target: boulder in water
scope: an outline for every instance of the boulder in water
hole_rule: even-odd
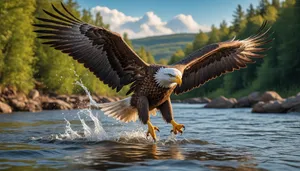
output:
[[[232,108],[236,105],[237,101],[235,98],[231,98],[229,99],[223,96],[219,96],[221,97],[214,99],[209,103],[204,106],[206,108]]]
[[[284,100],[282,98],[277,92],[273,91],[267,91],[261,96],[260,101],[267,102],[277,100],[282,101],[280,100]]]
[[[282,101],[278,100],[274,101],[264,102],[262,101],[258,103],[253,106],[252,113],[286,113],[286,108],[285,110],[282,106]]]
[[[235,107],[240,108],[252,107],[251,106],[251,104],[249,99],[248,96],[244,96],[246,97],[239,98],[237,101],[237,103]]]
[[[251,105],[252,106],[260,101],[261,95],[261,93],[259,92],[252,92],[252,93],[248,95],[248,98],[249,102]]]

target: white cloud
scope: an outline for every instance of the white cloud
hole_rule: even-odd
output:
[[[183,33],[198,32],[200,28],[203,31],[209,31],[209,27],[199,25],[192,17],[191,15],[180,14],[176,16],[167,22],[163,22],[160,17],[155,14],[154,12],[150,11],[151,12],[146,12],[144,16],[140,17],[136,17],[128,16],[121,12],[115,9],[110,9],[107,7],[97,6],[91,9],[92,14],[94,15],[99,11],[103,17],[103,22],[110,25],[110,29],[121,34],[126,32],[130,38],[136,38],[152,36],[169,34],[178,33]]]

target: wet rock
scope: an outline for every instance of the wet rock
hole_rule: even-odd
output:
[[[282,106],[282,101],[278,100],[274,101],[264,102],[262,101],[258,103],[253,106],[252,113],[286,113],[286,108],[285,110]]]
[[[279,94],[277,92],[273,91],[267,91],[261,96],[260,101],[267,102],[277,100],[281,101],[282,100],[283,100]]]
[[[34,99],[33,100],[38,98],[40,95],[38,90],[33,89],[33,90],[30,91],[29,95],[28,95],[30,99]]]
[[[206,97],[202,98],[200,97],[196,97],[198,98],[191,98],[183,100],[182,99],[182,103],[196,104],[200,104],[212,102],[211,101],[210,99]]]
[[[282,101],[277,100],[275,101],[270,101],[263,106],[264,110],[265,108],[266,113],[286,113],[286,111],[282,106]]]
[[[9,103],[10,105],[14,110],[15,111],[26,111],[26,103],[24,101],[20,101],[17,99],[11,99]]]
[[[237,101],[237,103],[235,107],[240,108],[252,107],[251,106],[251,104],[249,99],[248,96],[244,96],[246,97],[239,98]]]
[[[252,93],[248,95],[248,98],[249,102],[251,105],[252,106],[260,101],[261,95],[261,93],[257,92],[252,92]]]
[[[6,103],[0,102],[0,113],[11,113],[12,112],[12,108],[8,105]]]
[[[42,103],[42,109],[48,110],[52,110],[56,109],[61,110],[68,110],[72,109],[72,106],[66,102],[58,99],[50,99],[49,97],[49,99],[43,102]]]
[[[256,103],[253,107],[251,112],[254,113],[265,113],[265,109],[263,107],[265,104],[265,102],[260,102]]]
[[[282,104],[282,107],[286,109],[290,109],[296,107],[296,106],[300,106],[300,96],[292,96],[294,97],[290,97],[285,100]]]
[[[208,108],[232,108],[236,105],[237,101],[235,98],[231,98],[229,99],[223,96],[222,95],[221,97],[214,99],[209,103],[203,107]]]
[[[26,105],[26,110],[32,112],[37,112],[42,111],[42,107],[40,102],[36,101],[30,99]]]

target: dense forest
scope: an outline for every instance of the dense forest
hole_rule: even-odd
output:
[[[53,13],[52,4],[61,9],[60,0],[50,0],[46,1],[36,0],[28,0],[24,1],[14,0],[2,0],[0,3],[0,83],[1,87],[10,86],[18,91],[27,92],[32,89],[37,85],[41,86],[46,91],[64,94],[81,93],[82,91],[74,82],[80,79],[87,87],[91,92],[103,95],[115,95],[116,93],[97,79],[93,74],[76,61],[64,54],[47,46],[42,44],[42,41],[36,38],[38,36],[33,32],[34,28],[31,24],[40,22],[35,17],[49,17],[43,12],[43,8]],[[73,0],[64,1],[66,7],[77,17],[86,22],[109,29],[109,25],[103,23],[101,14],[99,12],[93,17],[89,9],[84,9],[79,12],[79,5]],[[137,52],[146,62],[155,63],[154,58],[150,52],[146,51],[144,47],[140,47]],[[131,47],[132,46],[126,34],[123,37]]]
[[[256,32],[264,20],[268,20],[274,32],[273,36],[275,39],[272,43],[272,49],[268,51],[266,57],[261,60],[256,60],[256,64],[250,66],[246,69],[222,76],[205,84],[200,88],[181,96],[176,97],[207,96],[213,97],[221,95],[230,96],[241,96],[255,90],[276,90],[286,96],[300,91],[300,79],[298,79],[300,72],[300,52],[299,48],[300,40],[300,8],[300,2],[295,0],[286,0],[282,2],[278,0],[261,0],[258,8],[251,5],[245,11],[239,4],[233,14],[234,19],[230,25],[224,21],[218,26],[211,26],[211,32],[205,33],[201,31],[195,36],[194,40],[191,44],[187,44],[184,49],[177,50],[172,56],[168,62],[164,59],[158,61],[163,64],[172,63],[179,60],[189,53],[206,45],[212,43],[231,39],[235,36],[239,39],[244,38]],[[40,22],[35,17],[46,17],[43,8],[52,12],[51,3],[60,8],[60,0],[50,0],[46,1],[36,0],[28,0],[24,1],[14,0],[0,0],[0,89],[8,86],[25,93],[37,86],[44,91],[52,92],[63,94],[82,93],[82,89],[73,83],[77,80],[81,80],[91,92],[103,95],[116,95],[116,92],[103,84],[90,72],[71,58],[66,55],[43,44],[41,40],[37,39],[32,24]],[[98,13],[93,17],[89,9],[80,10],[79,4],[74,0],[65,0],[65,5],[75,16],[86,22],[109,29],[109,25],[103,23],[102,16]],[[134,49],[146,62],[155,63],[153,55],[142,46]],[[128,38],[124,33],[123,38],[132,48],[132,43]],[[123,96],[126,91],[126,87],[121,93]]]
[[[265,19],[268,21],[274,40],[270,45],[272,47],[263,59],[257,59],[255,64],[251,64],[245,69],[224,75],[208,82],[200,88],[179,97],[205,96],[214,97],[222,95],[230,97],[240,97],[248,94],[253,91],[258,91],[273,90],[277,91],[283,96],[287,96],[297,94],[300,90],[300,31],[300,1],[292,0],[286,0],[282,2],[275,0],[270,1],[266,0],[260,0],[259,6],[255,7],[251,4],[248,9],[244,10],[239,4],[233,14],[233,20],[230,26],[224,21],[217,27],[213,25],[210,33],[199,32],[192,43],[187,45],[184,49],[180,49],[175,52],[170,59],[169,64],[177,61],[193,51],[211,43],[229,40],[236,36],[236,39],[242,39],[256,33],[256,32]]]

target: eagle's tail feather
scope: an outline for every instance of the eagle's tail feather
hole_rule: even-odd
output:
[[[99,103],[97,107],[101,109],[104,113],[106,115],[110,117],[112,117],[123,122],[128,122],[133,121],[133,122],[137,120],[138,118],[137,109],[133,107],[130,105],[131,97],[129,97],[119,101],[108,103],[104,103],[100,104]]]

